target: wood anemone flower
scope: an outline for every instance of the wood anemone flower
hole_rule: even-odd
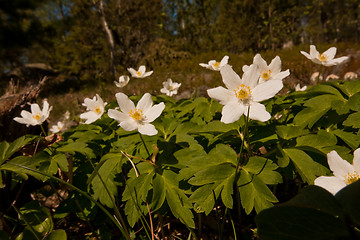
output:
[[[255,65],[251,65],[244,74],[242,79],[237,75],[230,65],[225,65],[220,71],[223,81],[227,88],[219,87],[207,90],[209,96],[214,99],[218,100],[223,105],[221,122],[230,123],[237,121],[243,114],[247,115],[249,110],[249,119],[258,120],[264,122],[270,119],[271,115],[266,110],[265,106],[259,102],[273,97],[282,89],[283,85],[282,80],[275,80],[269,81],[259,84],[258,82],[260,75],[259,68]]]
[[[41,110],[38,104],[31,104],[31,112],[22,109],[21,114],[20,112],[21,117],[15,117],[14,120],[22,124],[26,124],[27,127],[31,125],[33,126],[37,125],[41,125],[49,116],[51,109],[52,111],[52,105],[50,108],[48,102],[44,99],[43,105],[43,109]]]
[[[328,164],[330,168],[334,175],[335,176],[321,176],[315,179],[314,184],[323,188],[335,195],[339,191],[343,188],[352,183],[360,179],[360,147],[354,151],[354,155],[352,164],[345,160],[340,157],[336,151],[332,151],[327,154]]]
[[[202,63],[198,64],[201,66],[207,68],[211,70],[217,71],[221,71],[219,70],[224,66],[228,64],[228,60],[229,58],[228,56],[224,56],[220,62],[218,62],[215,60],[211,60],[207,63],[209,64]]]
[[[313,62],[319,64],[326,66],[333,66],[339,64],[348,59],[348,57],[346,56],[338,58],[334,58],[336,54],[337,49],[336,47],[332,47],[322,53],[319,53],[314,45],[310,45],[310,52],[308,53],[301,51],[299,52],[302,54]]]
[[[146,72],[146,67],[143,65],[142,64],[139,68],[139,70],[136,70],[132,68],[128,68],[128,70],[130,73],[132,77],[137,78],[144,78],[149,76],[154,72],[152,71]]]
[[[152,136],[157,134],[158,132],[155,128],[155,126],[150,123],[160,116],[166,105],[162,102],[158,104],[154,105],[149,93],[145,93],[142,98],[138,101],[136,108],[134,103],[123,93],[118,93],[115,95],[121,111],[113,109],[108,109],[108,116],[116,120],[123,129],[127,131],[132,131],[137,129],[141,134],[146,135]]]
[[[104,103],[101,97],[97,94],[92,98],[94,99],[86,98],[85,98],[84,102],[82,105],[86,107],[88,112],[82,113],[80,116],[81,119],[86,119],[85,124],[89,124],[94,122],[102,116],[105,110],[105,107],[107,103]]]

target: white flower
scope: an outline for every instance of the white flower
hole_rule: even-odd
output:
[[[86,111],[88,111],[89,112],[82,113],[80,116],[81,119],[86,119],[85,124],[89,124],[94,122],[102,116],[104,112],[104,109],[107,103],[104,103],[101,97],[97,94],[92,98],[94,99],[85,98],[84,102],[82,105],[87,107]]]
[[[172,96],[176,94],[178,90],[181,85],[181,83],[172,82],[172,79],[169,78],[168,80],[162,83],[163,84],[163,88],[159,91],[162,93],[166,94],[168,96]]]
[[[231,66],[227,65],[220,70],[223,81],[227,88],[219,87],[207,90],[209,96],[214,99],[219,100],[222,105],[223,105],[221,122],[230,123],[237,121],[243,114],[247,116],[249,108],[249,119],[258,120],[263,122],[268,120],[272,117],[266,110],[265,106],[258,102],[271,98],[282,89],[283,85],[282,80],[273,80],[258,84],[260,73],[258,67],[255,65],[251,65],[244,74],[242,79],[235,73]]]
[[[143,65],[142,64],[139,68],[139,69],[137,72],[136,70],[132,68],[128,68],[128,70],[132,76],[132,77],[137,78],[144,78],[149,76],[154,72],[152,71],[146,72],[146,67]]]
[[[339,64],[348,59],[348,57],[346,56],[338,58],[334,58],[336,53],[337,49],[336,47],[332,47],[323,53],[319,53],[314,45],[310,45],[310,52],[309,54],[303,51],[300,51],[301,53],[302,54],[313,62],[319,64],[321,64],[325,66],[333,66]]]
[[[220,69],[224,66],[228,64],[228,60],[229,58],[228,56],[224,56],[220,62],[218,62],[215,60],[211,60],[207,63],[209,64],[202,63],[198,64],[201,66],[215,71],[220,71]]]
[[[166,105],[162,102],[153,106],[153,102],[149,93],[145,93],[138,103],[136,107],[132,101],[123,93],[118,93],[115,95],[121,111],[113,109],[108,109],[108,116],[118,121],[123,129],[127,131],[132,131],[136,129],[142,134],[151,136],[157,134],[158,132],[152,124],[149,124],[160,116]]]
[[[327,154],[328,164],[330,168],[334,175],[335,176],[322,176],[315,179],[314,184],[323,188],[335,195],[336,193],[344,187],[356,181],[360,178],[360,148],[358,148],[354,153],[353,163],[351,164],[347,161],[341,158],[336,151],[332,151]]]
[[[347,72],[346,74],[345,72],[344,78],[345,80],[349,80],[358,78],[358,74],[354,72]]]
[[[57,133],[61,131],[64,125],[64,123],[60,121],[56,123],[58,124],[57,125],[53,125],[50,129],[51,132],[53,133]]]
[[[279,56],[277,56],[273,59],[269,65],[267,65],[267,62],[262,58],[260,54],[256,54],[253,60],[253,64],[257,65],[259,68],[260,72],[260,76],[259,83],[260,83],[271,80],[281,80],[288,76],[290,74],[289,70],[283,71],[281,73],[281,61]],[[244,65],[242,69],[244,73],[245,72],[249,66],[245,65]]]
[[[339,76],[338,76],[334,74],[331,74],[327,76],[325,80],[326,81],[339,79]]]
[[[34,126],[37,125],[41,125],[49,116],[50,111],[52,110],[52,105],[50,108],[48,102],[44,99],[43,105],[43,109],[41,110],[38,104],[31,104],[31,113],[27,111],[23,110],[22,110],[20,114],[22,118],[18,117],[15,117],[14,120],[22,124],[26,124],[27,128],[30,125]]]
[[[295,91],[305,91],[307,88],[307,86],[303,86],[301,89],[300,84],[297,84],[295,87]]]
[[[114,81],[115,85],[120,88],[124,87],[125,86],[129,83],[130,79],[130,77],[126,75],[122,75],[124,76],[120,76],[118,81]]]
[[[318,74],[321,74],[319,72],[315,72],[311,75],[310,79],[311,81],[316,82],[318,79],[319,81],[323,80],[323,76]]]

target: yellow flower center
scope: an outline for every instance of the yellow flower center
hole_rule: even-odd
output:
[[[35,120],[39,120],[41,118],[42,114],[40,113],[38,113],[32,116]]]
[[[101,110],[100,106],[97,106],[94,108],[94,112],[97,114],[101,114]]]
[[[141,76],[142,74],[142,72],[138,71],[136,73],[137,76]]]
[[[214,68],[219,68],[220,66],[220,62],[216,62],[213,64]]]
[[[319,60],[323,62],[326,61],[327,61],[328,57],[326,54],[319,54],[318,59],[319,57]]]
[[[271,77],[271,70],[269,70],[267,71],[262,73],[261,75],[262,79],[267,80]]]
[[[172,86],[170,86],[170,90],[173,90],[175,88]]]
[[[345,177],[345,183],[348,185],[356,181],[360,178],[359,174],[355,171],[353,173],[349,173],[346,175],[345,175],[344,179]]]
[[[137,121],[141,121],[143,119],[144,115],[142,110],[136,108],[132,110],[129,113],[129,114],[133,119]]]
[[[235,92],[235,96],[240,99],[243,100],[245,100],[249,98],[251,94],[251,88],[248,86],[243,85],[245,84],[241,84],[240,86],[233,90]]]

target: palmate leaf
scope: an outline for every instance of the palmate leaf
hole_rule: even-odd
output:
[[[247,214],[249,214],[255,208],[255,212],[259,212],[266,208],[273,206],[273,203],[279,202],[276,197],[275,197],[266,184],[276,184],[282,182],[282,178],[280,174],[274,170],[276,170],[278,166],[270,160],[265,158],[259,157],[251,157],[246,165],[241,168],[240,177],[237,183],[240,195],[241,203]]]
[[[95,168],[93,175],[93,179],[91,183],[94,193],[93,195],[94,199],[98,199],[102,204],[106,205],[111,208],[113,207],[113,203],[112,199],[114,200],[117,193],[117,186],[115,180],[114,181],[115,176],[119,171],[120,167],[123,162],[120,154],[109,153],[109,154],[103,156],[101,160],[102,165],[99,169]],[[101,179],[97,176],[100,175]]]
[[[9,158],[23,146],[25,145],[34,139],[36,137],[29,137],[23,136],[10,143],[4,141],[0,143],[0,164],[1,164]]]
[[[295,148],[289,148],[287,149],[283,149],[285,153],[289,156],[291,160],[294,164],[302,179],[306,182],[310,184],[312,184],[316,177],[321,176],[327,175],[329,173],[329,169],[328,169],[322,165],[317,162],[316,162],[307,154],[303,151],[299,149]]]

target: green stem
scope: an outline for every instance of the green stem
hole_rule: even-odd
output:
[[[130,238],[130,236],[127,229],[124,221],[117,206],[115,202],[115,200],[107,187],[107,186],[103,180],[100,174],[99,174],[91,160],[92,159],[87,158],[90,163],[91,164],[93,168],[103,185],[106,191],[109,196],[114,207],[116,217],[120,220],[121,224],[122,224],[128,238],[129,240]]]
[[[114,216],[112,216],[108,210],[94,199],[86,192],[63,180],[53,176],[31,168],[18,164],[10,162],[7,163],[36,173],[41,175],[46,176],[61,183],[78,192],[87,198],[91,201],[103,211],[112,221],[118,228],[122,233],[123,235],[129,239],[130,239],[128,235],[126,233],[124,229]]]
[[[28,221],[27,221],[25,217],[15,206],[16,205],[12,205],[12,206],[14,209],[24,221],[25,223],[29,228],[29,229],[35,237],[37,240],[41,240],[38,235],[34,229],[32,225],[30,225]]]
[[[45,138],[47,135],[48,134],[44,131],[46,130],[44,129],[42,124],[40,124],[40,126],[44,135]]]
[[[235,176],[234,185],[237,181],[237,177],[239,169],[239,168],[241,161],[243,149],[244,147],[245,137],[244,135],[244,139],[242,139],[242,141],[240,149],[239,156],[235,172]],[[250,105],[248,107],[248,111],[247,115],[245,119],[244,133],[245,134],[247,133],[247,131],[249,119]],[[250,144],[249,142],[248,144]]]
[[[149,158],[151,156],[149,151],[146,145],[141,133],[139,132],[138,132],[141,139],[143,143],[145,148],[148,155]]]

